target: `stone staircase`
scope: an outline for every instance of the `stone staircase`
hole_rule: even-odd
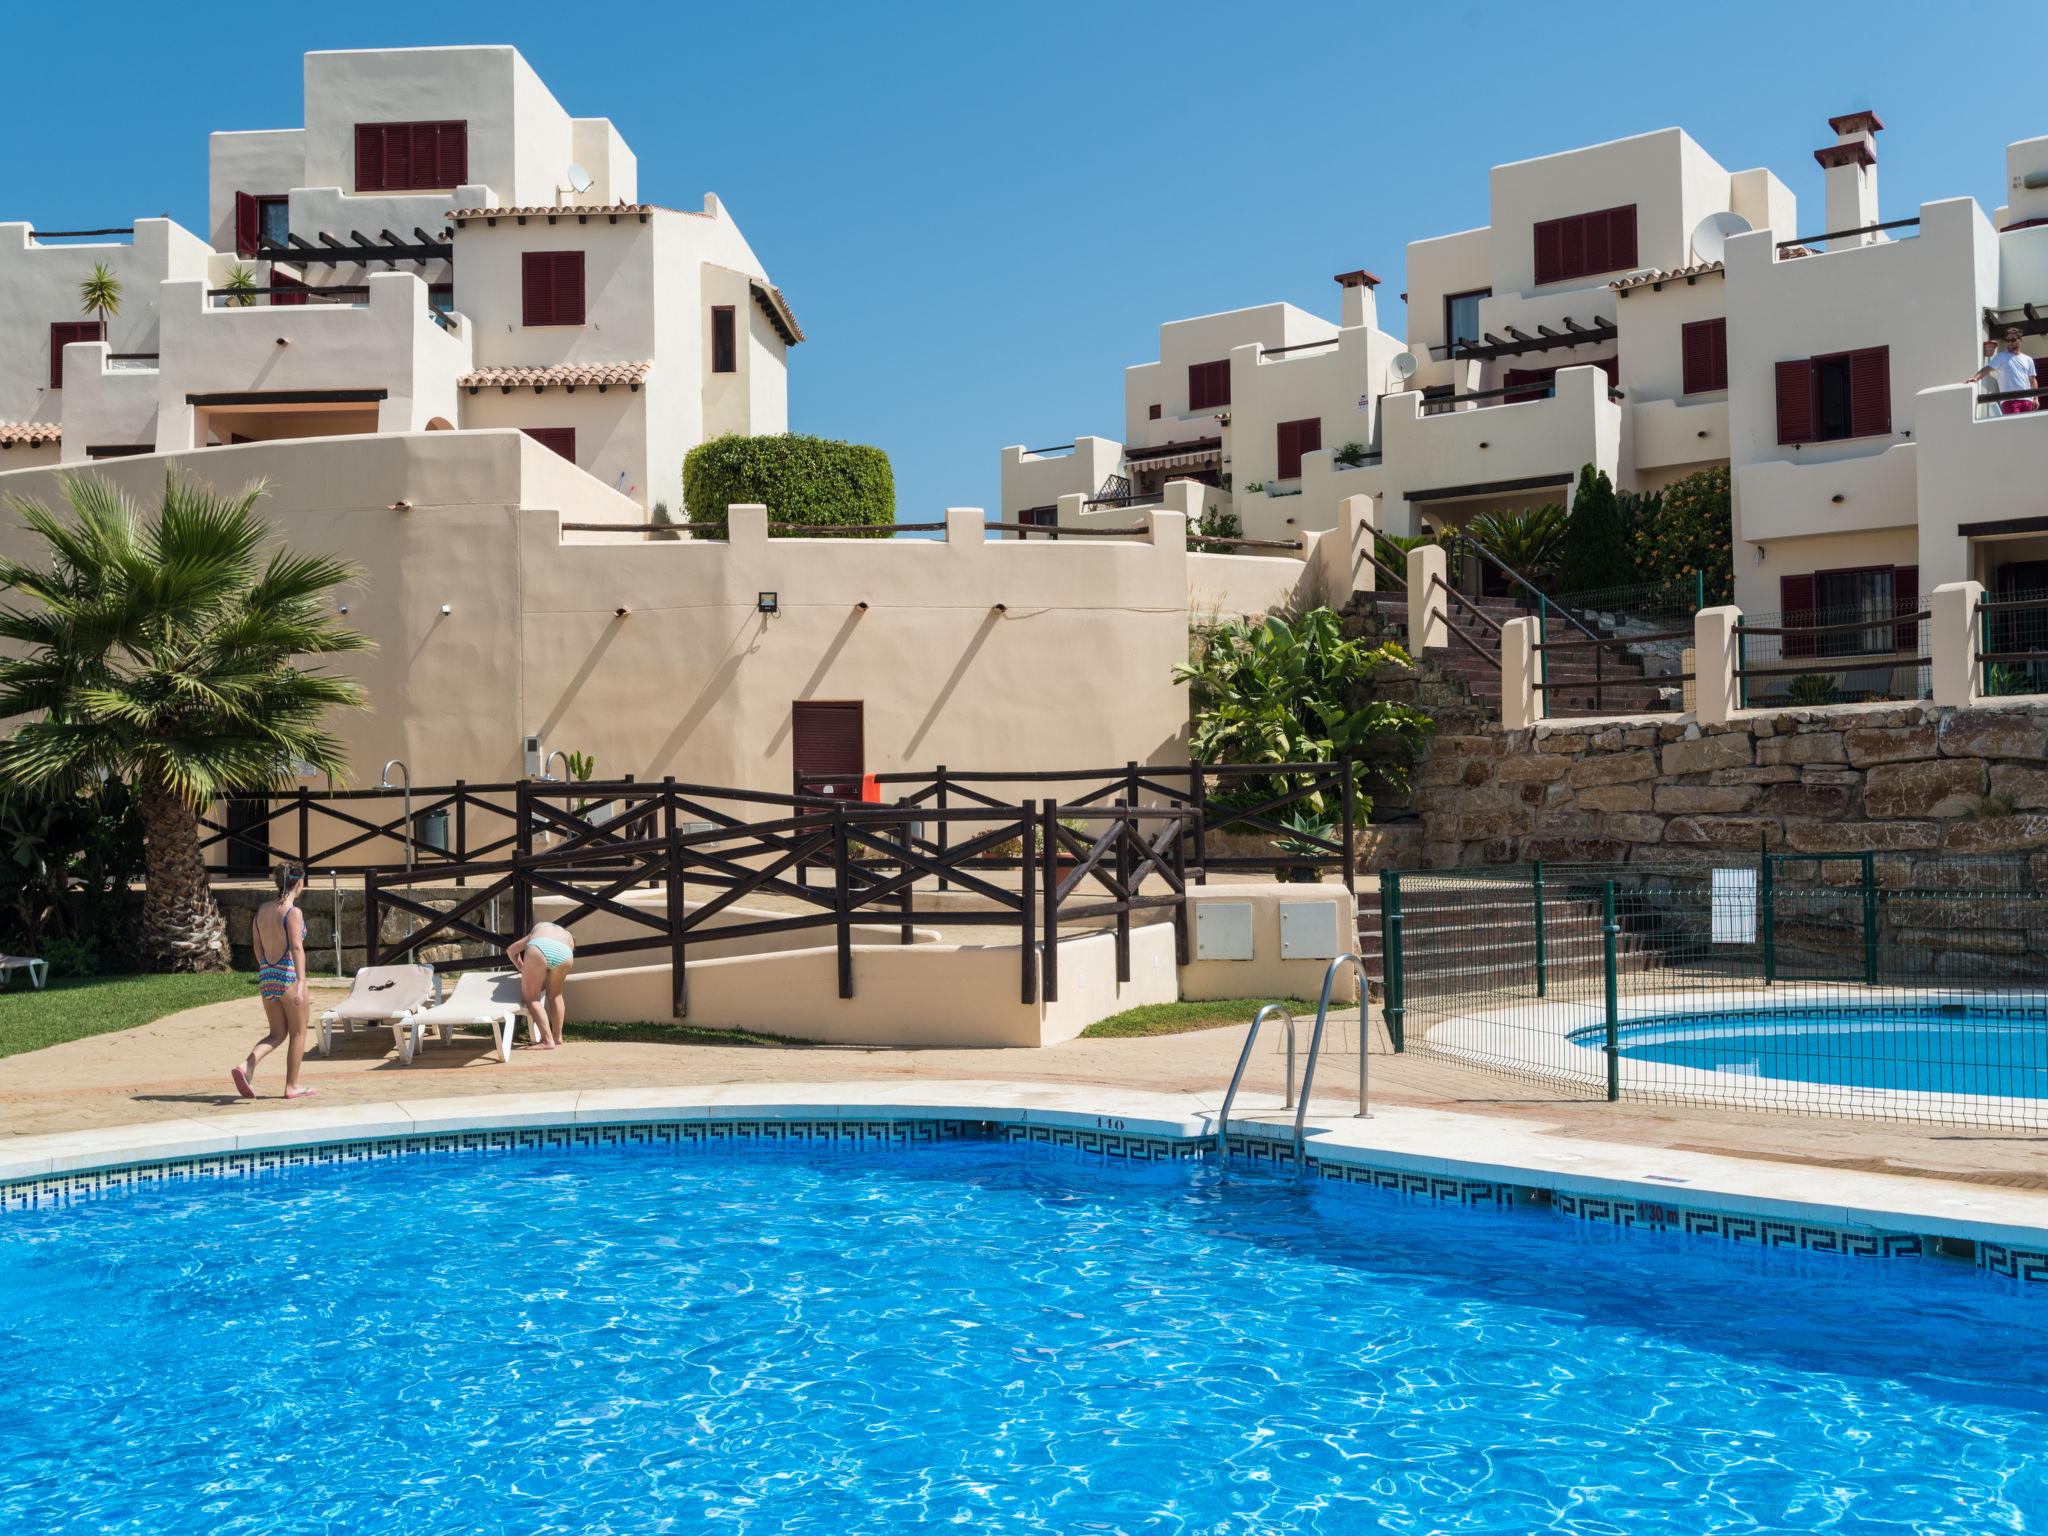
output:
[[[1672,686],[1644,677],[1641,663],[1618,648],[1606,649],[1597,670],[1590,650],[1556,653],[1541,675],[1556,687],[1549,689],[1551,713],[1574,712],[1609,714],[1649,713],[1673,707]],[[1479,597],[1468,606],[1454,603],[1449,611],[1450,626],[1476,644],[1481,655],[1454,636],[1449,645],[1416,657],[1417,671],[1459,686],[1470,703],[1484,708],[1488,720],[1497,721],[1501,694],[1499,634],[1473,614],[1474,607],[1495,625],[1528,615],[1529,609],[1516,599]],[[1408,607],[1405,591],[1360,593],[1345,611],[1364,631],[1407,645]]]

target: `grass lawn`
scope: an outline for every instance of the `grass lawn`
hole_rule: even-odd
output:
[[[30,990],[24,978],[0,993],[0,1058],[94,1035],[132,1028],[188,1008],[256,995],[253,972],[173,975],[127,975],[51,979],[43,991]]]
[[[1095,1023],[1082,1031],[1081,1038],[1127,1038],[1175,1034],[1236,1024],[1246,1026],[1262,1006],[1276,1002],[1291,1010],[1298,1020],[1313,1020],[1317,1004],[1303,999],[1263,998],[1208,1001],[1188,1001],[1138,1006]]]

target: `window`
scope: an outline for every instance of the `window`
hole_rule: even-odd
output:
[[[1789,444],[1891,434],[1888,348],[1880,347],[1777,362],[1775,370],[1778,443]]]
[[[1587,360],[1585,364],[1569,364],[1530,369],[1505,369],[1502,374],[1502,389],[1509,391],[1501,397],[1502,403],[1511,404],[1548,398],[1554,395],[1556,375],[1563,366],[1590,366],[1599,368],[1608,375],[1610,389],[1618,383],[1618,357]]]
[[[792,706],[792,767],[799,787],[803,792],[853,800],[861,799],[864,764],[863,704],[859,702],[796,701]]]
[[[1278,465],[1275,478],[1290,479],[1301,475],[1301,463],[1304,453],[1321,448],[1321,422],[1318,417],[1278,423],[1277,434]]]
[[[1681,329],[1682,353],[1682,392],[1688,394],[1725,390],[1728,386],[1725,318],[1687,323]]]
[[[1022,509],[1016,514],[1015,521],[1022,527],[1055,529],[1057,525],[1057,506],[1041,506]],[[1021,540],[1031,538],[1030,533],[1019,533],[1017,537]]]
[[[285,246],[288,242],[289,226],[289,201],[285,196],[259,196],[237,191],[235,195],[235,251],[238,257],[247,259],[256,257],[265,245]]]
[[[1162,413],[1162,406],[1157,403],[1152,403],[1148,409],[1148,419],[1153,420],[1157,420],[1161,419]]]
[[[452,189],[468,181],[466,121],[361,123],[355,126],[356,192],[393,192]]]
[[[580,325],[585,323],[584,253],[580,251],[535,251],[522,254],[522,324],[529,326]]]
[[[1477,342],[1480,337],[1479,318],[1480,302],[1491,294],[1490,288],[1445,295],[1444,301],[1445,335],[1446,343],[1453,346],[1460,341]]]
[[[1876,567],[1817,571],[1809,575],[1780,577],[1782,624],[1789,629],[1870,622],[1870,627],[1815,634],[1788,634],[1783,637],[1782,654],[1786,657],[1875,655],[1918,651],[1918,622],[1909,616],[1918,612],[1918,567]]]
[[[576,429],[564,427],[524,427],[520,429],[538,443],[551,450],[573,463],[576,457]]]
[[[734,306],[716,306],[711,311],[711,367],[713,373],[735,373],[737,369],[736,313]]]
[[[52,323],[50,329],[51,368],[50,373],[50,389],[57,390],[63,388],[63,363],[64,347],[73,342],[88,342],[101,340],[100,324],[96,321],[65,321]]]
[[[428,290],[429,310],[435,313],[444,315],[454,312],[454,285],[450,282],[430,284]]]
[[[1627,205],[1540,222],[1534,225],[1534,281],[1539,285],[1630,268],[1637,266],[1637,218],[1635,205]]]
[[[1190,365],[1188,369],[1188,410],[1193,412],[1226,407],[1231,403],[1230,370],[1228,359]]]

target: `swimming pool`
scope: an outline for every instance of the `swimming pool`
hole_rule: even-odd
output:
[[[1875,1007],[1792,1007],[1697,1014],[1668,1014],[1630,1020],[1619,1029],[1619,1051],[1625,1057],[1741,1076],[1877,1090],[2048,1099],[2048,1013],[2037,1006],[2006,1008],[1955,1003]],[[1574,1042],[1593,1051],[1605,1048],[1603,1029],[1575,1031]]]
[[[1959,1267],[1843,1260],[1462,1208],[1192,1162],[1138,1166],[970,1140],[891,1153],[740,1145],[422,1154],[255,1179],[134,1188],[0,1218],[0,1531],[241,1532],[275,1531],[884,1532],[943,1525],[997,1532],[1723,1531],[2016,1529],[2048,1516],[2048,1311]]]

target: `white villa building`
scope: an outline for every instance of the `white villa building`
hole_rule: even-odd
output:
[[[1406,345],[1377,327],[1372,273],[1345,272],[1337,323],[1280,303],[1162,325],[1159,360],[1127,368],[1123,438],[1080,437],[1070,448],[1002,450],[1002,520],[1080,526],[1126,521],[1170,479],[1201,481],[1208,507],[1237,515],[1245,538],[1286,539],[1335,525],[1345,497],[1368,496],[1376,526],[1392,534],[1460,524],[1485,511],[1567,500],[1581,464],[1594,463],[1625,489],[1652,490],[1708,464],[1733,468],[1736,602],[1751,613],[1887,604],[1968,576],[1997,590],[2048,589],[2048,412],[2006,415],[1961,381],[1981,364],[1985,341],[2017,322],[2032,353],[2048,347],[2048,137],[2006,149],[2007,204],[1989,217],[1968,197],[1926,204],[1910,218],[1888,219],[1877,204],[1876,113],[1831,118],[1832,141],[1814,153],[1825,175],[1825,212],[1802,221],[1788,187],[1767,169],[1727,171],[1677,128],[1493,168],[1490,224],[1409,245]]]
[[[785,431],[787,351],[804,338],[787,304],[715,195],[694,211],[641,202],[635,157],[608,119],[570,117],[515,49],[500,46],[318,52],[304,56],[305,127],[211,135],[208,230],[202,238],[165,219],[136,220],[132,229],[59,232],[0,222],[0,470],[289,438],[515,426],[646,508],[665,502],[680,516],[680,470],[686,450],[712,435]],[[79,285],[99,262],[121,283],[120,308],[105,327],[81,312]]]

